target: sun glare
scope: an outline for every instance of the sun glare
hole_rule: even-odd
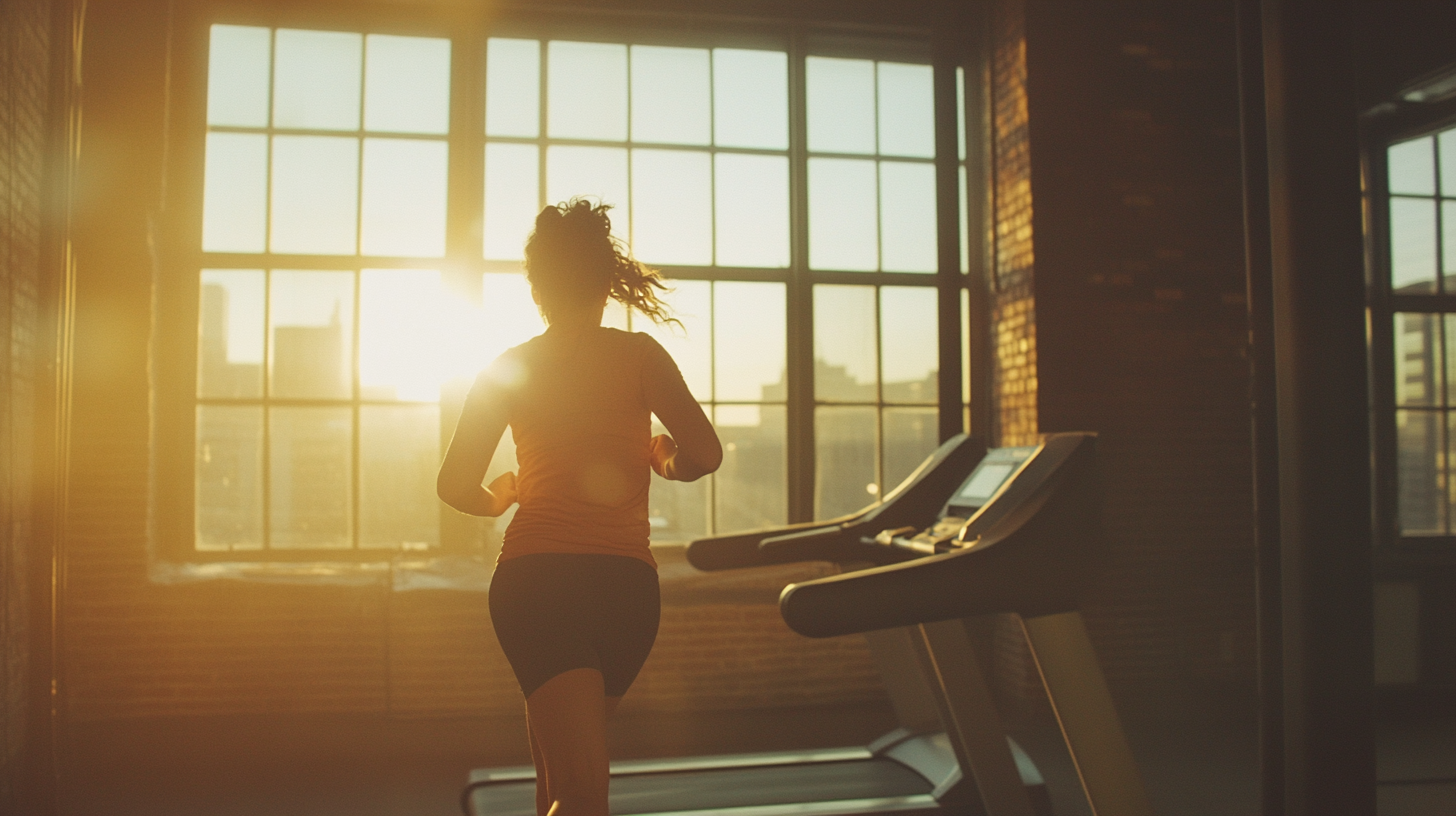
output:
[[[438,270],[364,270],[360,298],[359,376],[361,396],[416,401],[438,401],[443,387],[452,381],[468,380],[509,346],[518,344],[541,330],[540,320],[520,275],[487,276],[516,279],[521,286],[496,285],[514,297],[492,296],[488,282],[485,309],[446,287]]]

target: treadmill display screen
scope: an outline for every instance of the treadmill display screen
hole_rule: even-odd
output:
[[[977,468],[955,496],[957,504],[983,505],[995,492],[1014,468],[1012,464],[993,464],[987,463]]]
[[[1035,447],[998,448],[990,451],[982,462],[977,466],[948,503],[948,510],[954,508],[957,514],[966,513],[985,505],[1002,486],[1035,451]]]

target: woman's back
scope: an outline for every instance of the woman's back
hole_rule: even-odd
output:
[[[517,478],[519,508],[505,536],[502,560],[538,551],[629,555],[653,563],[648,546],[649,447],[652,411],[648,401],[653,379],[661,377],[665,353],[650,337],[606,327],[554,328],[507,353],[502,362],[512,382],[509,416],[519,467]]]

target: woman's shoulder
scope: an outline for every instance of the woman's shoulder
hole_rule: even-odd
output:
[[[538,337],[526,342],[506,349],[484,368],[479,371],[475,379],[472,390],[480,390],[486,388],[502,388],[513,390],[524,382],[527,365],[526,361],[532,345]]]

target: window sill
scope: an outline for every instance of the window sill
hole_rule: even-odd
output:
[[[354,562],[320,560],[289,562],[278,561],[154,562],[150,565],[149,578],[154,584],[175,585],[224,580],[255,583],[365,587],[374,586],[399,591],[434,589],[485,592],[488,588],[493,565],[480,559],[461,556],[412,557],[404,556],[382,561]]]
[[[402,556],[389,560],[361,562],[331,561],[229,561],[199,562],[153,561],[148,574],[154,584],[170,586],[222,581],[280,585],[372,587],[398,592],[433,590],[487,592],[495,565],[491,561],[464,556]],[[663,602],[671,606],[776,604],[784,585],[834,574],[838,570],[830,564],[819,562],[777,565],[723,572],[701,572],[686,561],[685,544],[654,544],[651,551],[658,563]]]

